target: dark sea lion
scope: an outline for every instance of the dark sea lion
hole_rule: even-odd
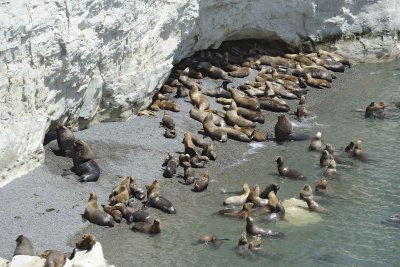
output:
[[[191,167],[189,162],[183,162],[184,174],[183,178],[185,182],[179,181],[178,182],[186,185],[190,185],[194,183],[195,177],[195,172]]]
[[[347,162],[340,157],[334,149],[332,145],[328,143],[327,145],[326,143],[325,149],[329,152],[331,156],[335,161],[336,163],[341,164],[347,164]]]
[[[311,197],[312,195],[312,189],[310,185],[306,184],[300,192],[299,200],[303,200],[304,197]]]
[[[122,215],[121,211],[120,211],[114,207],[116,206],[107,205],[104,205],[103,208],[104,211],[112,216],[115,222],[120,223],[122,220],[123,215]]]
[[[289,140],[291,135],[293,131],[293,127],[291,122],[289,121],[285,115],[279,115],[278,117],[278,121],[275,126],[275,135],[276,139],[278,142],[281,141]]]
[[[200,178],[196,179],[194,183],[194,188],[191,190],[194,192],[201,192],[207,189],[209,182],[209,175],[208,171],[207,171],[203,173],[203,174]]]
[[[123,218],[125,218],[128,224],[129,224],[133,222],[151,222],[152,220],[151,215],[145,210],[147,209],[139,209],[131,207],[128,207],[121,203],[117,203],[114,207],[119,210],[122,214]]]
[[[249,216],[249,217],[246,218],[246,231],[248,234],[255,235],[260,235],[264,237],[283,237],[284,235],[284,234],[278,231],[274,231],[269,229],[264,229],[257,226],[254,222],[253,218]]]
[[[400,215],[393,215],[391,216],[385,221],[383,223],[391,225],[399,226],[400,224]]]
[[[173,119],[166,110],[165,112],[164,110],[164,113],[162,119],[161,125],[165,127],[166,129],[173,130],[175,129],[175,123]]]
[[[270,97],[259,97],[258,100],[261,109],[276,112],[288,112],[290,108],[289,105],[282,100]]]
[[[205,164],[205,163],[209,161],[209,158],[206,156],[202,156],[196,155],[190,159],[190,163],[191,167],[196,168],[204,168]]]
[[[304,197],[303,200],[304,201],[306,202],[308,206],[310,211],[318,212],[319,213],[323,213],[327,212],[327,210],[318,204],[316,201],[309,197]]]
[[[178,159],[174,156],[172,154],[168,153],[167,156],[164,161],[163,165],[165,168],[164,167],[163,177],[167,178],[171,178],[174,176],[179,165],[179,163]]]
[[[54,250],[46,250],[41,254],[41,258],[45,258],[46,260],[44,266],[45,267],[63,267],[66,262],[67,256],[62,252]]]
[[[24,255],[35,256],[36,254],[32,243],[28,238],[23,235],[19,235],[16,240],[16,248],[15,248],[13,256],[20,255]]]
[[[73,149],[74,151],[72,159],[73,158],[74,167],[75,166],[88,161],[95,158],[93,157],[95,156],[89,144],[85,142],[82,140],[76,140],[73,144]]]
[[[237,125],[241,127],[254,127],[256,126],[254,122],[250,120],[248,120],[238,115],[237,110],[237,106],[234,100],[232,102],[228,110],[227,110],[225,119],[228,124],[232,126],[235,125]]]
[[[185,87],[189,89],[194,85],[200,88],[201,88],[200,84],[196,81],[198,81],[197,79],[193,79],[188,77],[189,68],[186,68],[181,74],[178,79]]]
[[[97,162],[92,159],[92,160],[87,161],[77,165],[74,165],[71,169],[76,175],[80,176],[79,182],[93,182],[97,181],[100,175],[100,168],[97,163]]]
[[[171,139],[172,139],[176,138],[177,134],[176,135],[176,130],[174,129],[170,130],[172,129],[166,129],[165,128],[164,137]]]
[[[246,96],[241,96],[238,91],[238,90],[232,87],[232,88],[229,89],[232,95],[233,100],[236,102],[237,106],[238,106],[250,109],[251,110],[256,110],[256,111],[260,110],[260,105],[257,100],[258,99],[248,97]]]
[[[88,220],[92,223],[102,226],[108,226],[113,227],[114,225],[114,220],[112,216],[102,210],[99,209],[97,201],[97,196],[93,191],[90,195],[84,211],[83,217]]]
[[[226,130],[222,129],[222,128],[215,125],[213,121],[213,117],[212,113],[210,113],[204,118],[203,123],[203,128],[206,134],[211,137],[221,142],[226,142],[228,137]]]
[[[177,87],[175,98],[183,98],[188,96],[187,91],[186,93],[185,87],[181,84],[180,83]]]
[[[265,189],[260,193],[260,197],[266,199],[268,199],[268,196],[271,191],[274,191],[275,194],[277,194],[277,192],[280,188],[280,186],[276,184],[271,184],[267,185]]]
[[[57,136],[57,141],[59,149],[59,152],[64,156],[68,157],[72,157],[74,149],[73,150],[73,145],[75,141],[75,138],[73,132],[65,126],[61,125],[62,124],[57,124],[56,128]]]
[[[317,132],[315,136],[311,139],[311,142],[309,146],[309,150],[312,151],[320,151],[322,152],[324,148],[322,144],[321,138],[322,134],[320,131],[318,132]]]
[[[160,210],[164,212],[165,213],[172,214],[176,214],[177,212],[175,208],[171,202],[167,199],[161,196],[149,196],[145,204],[146,207],[152,207]]]
[[[282,157],[278,157],[276,160],[279,174],[282,176],[294,179],[300,179],[305,180],[306,178],[305,176],[298,171],[293,169],[289,169],[284,163]]]
[[[353,154],[353,153],[355,146],[355,144],[352,140],[345,148],[345,152],[352,154]]]
[[[242,209],[238,210],[239,209],[227,208],[223,209],[218,212],[218,213],[223,215],[226,216],[239,218],[243,219],[246,218],[251,215],[251,210],[254,205],[255,204],[251,203],[248,202],[243,204]]]
[[[157,234],[161,232],[162,228],[161,229],[161,224],[159,218],[155,218],[153,224],[145,222],[139,222],[134,224],[132,228],[132,230],[136,232],[140,232],[148,234]]]
[[[201,110],[205,110],[209,109],[210,105],[207,96],[204,95],[199,91],[197,86],[196,85],[192,85],[192,86],[189,93],[190,98],[192,103],[197,109]]]
[[[195,244],[203,244],[210,245],[211,247],[216,249],[220,247],[222,244],[224,240],[230,240],[227,238],[218,238],[216,235],[212,234],[205,234],[200,237]]]
[[[86,250],[90,251],[96,243],[96,239],[94,235],[90,234],[84,234],[81,240],[80,240],[75,243],[75,247],[78,249],[82,250]]]
[[[212,120],[211,120],[215,125],[216,126],[225,126],[226,124],[223,118],[218,115],[211,112],[198,110],[196,109],[191,109],[189,114],[191,118],[196,120],[202,123],[208,114],[211,114],[212,118]]]
[[[320,166],[328,166],[330,161],[332,160],[330,159],[334,159],[333,158],[330,154],[328,150],[324,149],[322,152],[320,159]]]
[[[368,118],[376,118],[383,119],[386,117],[385,110],[385,106],[383,102],[381,102],[378,104],[374,102],[372,102],[366,107],[365,112],[365,117]]]

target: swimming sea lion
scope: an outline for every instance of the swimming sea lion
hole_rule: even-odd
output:
[[[53,250],[46,250],[41,254],[41,258],[46,258],[46,260],[44,266],[45,267],[63,267],[66,262],[66,255],[63,253],[59,251]]]
[[[232,87],[232,88],[229,89],[232,95],[232,99],[236,102],[237,106],[243,107],[246,108],[257,111],[260,110],[260,105],[257,100],[258,99],[248,97],[246,96],[241,96],[238,91],[238,90]]]
[[[226,238],[218,238],[216,235],[212,234],[205,234],[207,235],[203,235],[197,240],[197,244],[205,244],[210,245],[214,248],[218,248],[222,245],[222,241],[225,240],[230,240]]]
[[[157,234],[161,232],[161,224],[159,218],[155,218],[153,224],[145,222],[139,222],[134,224],[132,228],[132,230],[136,232],[140,232],[150,234]]]
[[[362,142],[361,140],[357,140],[354,146],[353,153],[352,152],[353,157],[354,157],[360,160],[365,161],[369,160],[369,157],[367,153],[363,151],[362,146]]]
[[[221,142],[226,142],[228,136],[226,130],[222,129],[222,128],[215,125],[213,121],[213,115],[210,113],[204,118],[203,123],[203,128],[207,135]]]
[[[296,179],[301,179],[305,180],[306,178],[305,176],[298,171],[293,169],[289,169],[284,163],[282,157],[278,157],[276,160],[278,168],[278,171],[280,175],[286,177]]]
[[[332,157],[331,160],[330,160],[326,170],[325,169],[324,175],[327,176],[335,178],[339,178],[340,176],[337,172],[336,167],[336,163],[334,159]]]
[[[355,147],[355,143],[352,141],[346,146],[345,151],[346,152],[352,154],[353,154],[354,149]]]
[[[327,210],[319,205],[316,201],[309,197],[304,197],[303,199],[307,204],[309,208],[310,211],[312,211],[320,213],[325,213]]]
[[[278,231],[274,231],[269,229],[264,229],[257,226],[254,222],[253,218],[249,216],[249,217],[246,218],[246,231],[248,234],[255,235],[260,235],[264,237],[283,237],[284,235],[284,234]]]
[[[315,136],[311,139],[311,142],[309,146],[309,150],[312,151],[323,151],[323,147],[321,139],[322,134],[319,130],[319,132],[317,132]]]
[[[328,166],[330,161],[332,160],[330,159],[334,159],[333,158],[328,151],[329,150],[324,149],[322,152],[320,159],[320,166]]]
[[[193,105],[200,110],[205,110],[209,109],[210,105],[210,104],[206,96],[199,92],[198,88],[196,85],[192,85],[191,89],[189,93],[190,98]]]
[[[246,218],[251,215],[251,210],[254,205],[254,203],[246,202],[248,203],[244,203],[242,209],[240,210],[235,209],[231,208],[226,208],[219,211],[219,214],[226,216],[234,217],[243,219]]]
[[[315,188],[315,192],[318,194],[326,194],[327,190],[327,180],[323,178],[322,179],[321,178]]]
[[[374,103],[376,102],[372,102],[366,107],[365,112],[365,117],[368,118],[377,118],[382,119],[386,117],[385,110],[385,106],[383,102],[381,102],[378,104]]]
[[[234,100],[232,102],[229,108],[226,113],[226,118],[225,118],[228,124],[233,125],[237,125],[241,127],[255,127],[255,123],[252,121],[246,119],[238,115],[237,110],[237,106]]]
[[[61,125],[62,124],[57,124],[56,128],[57,134],[57,141],[59,149],[59,152],[64,156],[68,157],[72,157],[74,149],[73,150],[73,145],[75,141],[75,138],[73,132],[65,126]]]
[[[246,202],[248,195],[249,197],[250,189],[247,183],[246,183],[244,184],[243,185],[243,190],[241,194],[239,195],[229,197],[224,200],[223,204],[226,205],[234,205],[239,206],[243,205]]]
[[[163,173],[163,177],[167,178],[171,178],[175,175],[178,165],[179,167],[179,162],[177,158],[172,155],[173,154],[168,153],[167,156],[164,161],[163,165],[165,168]]]
[[[97,201],[97,196],[93,191],[90,195],[84,211],[83,217],[88,220],[92,223],[102,226],[108,226],[113,227],[114,225],[114,220],[112,216],[102,210],[99,209]]]
[[[201,192],[207,189],[209,182],[209,175],[208,171],[207,171],[203,173],[203,174],[200,178],[196,179],[194,183],[194,188],[191,190],[194,192]]]
[[[311,197],[312,195],[312,189],[310,185],[306,184],[302,190],[300,192],[300,197],[299,195],[300,200],[303,200],[304,197]]]
[[[96,239],[94,235],[90,234],[84,234],[81,240],[77,241],[75,245],[77,249],[84,250],[91,250],[96,243]]]
[[[32,243],[28,238],[23,235],[19,235],[16,240],[16,248],[15,248],[13,256],[20,255],[24,255],[35,256],[36,254]]]
[[[275,194],[277,194],[277,192],[280,188],[280,186],[276,184],[270,184],[263,190],[264,191],[260,193],[260,197],[266,199],[268,199],[268,196],[271,191],[274,191]]]

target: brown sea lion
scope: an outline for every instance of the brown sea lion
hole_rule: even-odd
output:
[[[255,128],[251,127],[239,127],[238,125],[234,125],[233,127],[234,129],[243,133],[250,138],[252,138],[253,137],[255,132]]]
[[[247,135],[239,130],[235,130],[237,129],[230,127],[226,126],[224,127],[219,127],[222,129],[226,132],[228,137],[231,139],[244,142],[250,142],[251,140],[251,138]]]
[[[199,155],[201,155],[201,149],[196,146],[193,141],[192,135],[188,132],[186,132],[185,134],[184,132],[184,137],[182,142],[184,145],[184,152],[185,154],[189,154],[192,157]]]
[[[288,104],[287,105],[285,101],[275,98],[269,97],[259,97],[258,100],[261,109],[276,112],[288,112],[290,108]]]
[[[327,190],[327,180],[323,178],[322,179],[321,178],[315,188],[315,192],[318,194],[325,194]]]
[[[306,184],[300,192],[300,197],[299,195],[300,200],[303,200],[304,197],[311,197],[312,195],[312,189],[310,185]]]
[[[225,240],[230,240],[226,238],[218,238],[216,235],[212,234],[204,234],[206,235],[202,235],[197,241],[197,244],[205,244],[210,245],[214,248],[218,248],[222,245],[222,241]]]
[[[266,85],[267,85],[266,91],[267,93],[271,91],[270,90],[272,91],[274,95],[282,97],[282,98],[290,100],[297,99],[300,97],[298,96],[292,92],[286,89],[284,85],[277,82],[266,81]]]
[[[228,72],[229,76],[237,78],[243,78],[249,76],[251,72],[251,68],[249,67],[242,67],[238,69],[233,71]]]
[[[334,159],[332,157],[327,166],[327,168],[324,173],[325,176],[336,178],[340,178],[340,176],[337,172],[336,167],[336,163]]]
[[[169,85],[165,84],[160,88],[159,92],[163,94],[172,93],[175,91],[173,87]]]
[[[269,229],[264,229],[257,226],[254,222],[253,218],[249,216],[249,217],[246,218],[246,231],[248,234],[255,235],[260,235],[263,237],[283,237],[284,235],[284,234],[278,231],[274,231]]]
[[[319,51],[318,49],[317,55],[320,56],[325,55],[323,56],[328,56],[334,60],[343,64],[344,65],[348,66],[350,69],[351,65],[351,64],[349,60],[345,58],[341,55],[335,52],[330,52],[320,49]]]
[[[337,72],[344,72],[345,68],[343,64],[339,62],[328,56],[321,55],[320,57],[311,57],[311,58],[316,64],[324,67],[329,70]]]
[[[122,219],[122,214],[119,210],[115,208],[115,206],[108,205],[104,205],[103,208],[104,211],[112,216],[115,222],[120,223]],[[118,203],[120,203],[119,201]]]
[[[197,86],[193,84],[189,93],[190,98],[193,105],[200,110],[205,110],[209,109],[210,105],[207,96],[204,95],[199,91]]]
[[[45,267],[63,267],[66,262],[67,256],[62,252],[54,250],[46,250],[41,254],[41,258],[45,258],[46,260],[44,266]]]
[[[312,211],[320,213],[325,213],[327,210],[319,205],[316,201],[309,197],[304,197],[303,199],[307,204],[309,208],[310,211]]]
[[[275,57],[264,55],[258,58],[258,59],[261,63],[262,64],[269,65],[273,67],[278,67],[280,66],[288,68],[295,68],[295,63],[293,60],[281,57]]]
[[[309,146],[309,150],[312,151],[320,151],[322,152],[324,148],[322,144],[321,138],[322,134],[319,130],[313,138],[312,138]]]
[[[96,243],[96,239],[94,235],[90,234],[84,234],[81,240],[77,241],[75,245],[77,249],[84,250],[91,250]]]
[[[306,81],[308,85],[318,88],[326,87],[327,88],[331,88],[331,85],[329,81],[323,79],[315,78],[314,78],[310,75],[312,74],[306,73]]]
[[[147,209],[139,209],[131,207],[128,207],[121,203],[117,203],[114,207],[119,210],[122,214],[123,218],[125,218],[128,224],[131,224],[133,222],[147,222],[149,223],[153,221],[152,217],[151,216],[146,210]]]
[[[238,115],[241,116],[246,119],[249,120],[263,124],[264,124],[265,120],[265,118],[263,114],[259,111],[256,111],[245,108],[239,107],[238,106],[236,110]]]
[[[93,191],[90,195],[84,211],[83,217],[88,220],[92,223],[102,226],[108,226],[113,227],[114,225],[114,220],[112,216],[102,210],[99,209],[97,201],[97,196]]]
[[[92,159],[94,159],[95,156],[89,144],[82,140],[76,140],[73,144],[73,151],[74,149],[73,158],[72,156],[73,160],[74,166],[83,163]]]
[[[256,184],[250,192],[247,198],[247,202],[255,203],[254,204],[254,205],[259,207],[268,205],[268,200],[261,198],[260,197],[260,187],[257,185]]]
[[[260,105],[257,100],[258,99],[248,97],[246,96],[241,96],[238,91],[238,90],[232,87],[232,88],[229,89],[232,95],[232,99],[236,102],[237,106],[243,107],[246,108],[257,111],[260,110]]]
[[[246,201],[250,193],[250,189],[248,184],[246,183],[244,183],[242,193],[239,195],[229,197],[224,200],[223,204],[225,205],[229,205],[242,206]]]
[[[242,209],[240,210],[235,209],[231,208],[226,208],[219,211],[218,213],[223,215],[226,216],[234,217],[244,219],[251,215],[251,210],[254,205],[254,203],[246,202],[248,203],[244,203]]]
[[[155,218],[153,224],[145,222],[138,222],[133,225],[132,230],[136,232],[140,232],[148,234],[156,234],[161,233],[162,228],[161,227],[160,219],[159,218]]]
[[[280,142],[288,140],[299,141],[301,141],[309,139],[309,135],[303,134],[294,133],[292,124],[288,118],[283,114],[278,116],[278,120],[275,126],[275,137],[277,142]]]
[[[294,179],[300,179],[305,180],[306,178],[305,176],[298,171],[293,169],[289,169],[284,163],[282,157],[278,157],[276,160],[279,174],[282,176]]]
[[[254,122],[250,120],[248,120],[238,115],[237,110],[237,106],[234,100],[232,102],[228,110],[227,110],[225,119],[228,124],[234,126],[232,125],[237,125],[241,127],[254,127],[256,126]]]
[[[207,62],[200,62],[195,68],[210,77],[214,79],[221,79],[228,80],[228,75],[225,71],[218,67],[212,65],[211,63]]]
[[[59,149],[59,152],[64,156],[68,157],[72,157],[74,149],[73,150],[73,145],[75,141],[75,138],[73,132],[65,126],[61,125],[62,124],[57,124],[56,128],[57,136],[57,141]]]
[[[203,149],[201,153],[201,155],[206,157],[211,160],[216,160],[217,156],[215,150],[214,152],[214,148],[213,144],[207,144]]]
[[[206,134],[211,137],[221,142],[226,142],[228,137],[227,131],[222,128],[215,125],[214,122],[212,113],[209,113],[204,119],[202,123],[203,123],[203,128]]]
[[[203,174],[200,178],[196,179],[194,183],[194,188],[191,190],[194,192],[201,192],[207,189],[209,182],[209,175],[208,171],[207,171],[203,173]]]
[[[188,95],[183,85],[181,84],[177,86],[177,89],[175,97],[178,98],[183,98],[188,96]]]
[[[164,110],[164,113],[162,119],[161,125],[167,129],[172,130],[176,129],[175,128],[175,123],[173,119],[166,110],[165,112]]]
[[[185,182],[179,181],[178,182],[186,185],[190,185],[194,183],[195,177],[195,172],[191,167],[189,162],[183,162],[184,174],[183,178]]]
[[[228,108],[231,103],[232,103],[233,99],[230,98],[218,97],[216,100],[217,103],[225,105],[228,105]]]
[[[191,109],[189,114],[191,118],[192,118],[202,123],[208,114],[211,114],[212,121],[215,126],[226,126],[226,124],[223,118],[211,112],[199,110],[197,109]]]
[[[147,200],[145,203],[145,207],[153,207],[159,209],[164,212],[170,214],[176,214],[176,210],[175,208],[169,200],[161,196],[160,195],[160,185],[158,181],[154,180],[150,186],[147,186]]]
[[[35,256],[36,254],[32,243],[28,238],[23,235],[19,235],[16,240],[16,248],[15,248],[13,256],[20,255],[24,255]]]
[[[353,153],[352,152],[353,157],[354,157],[363,161],[365,161],[369,160],[369,157],[367,153],[363,151],[362,146],[362,142],[361,140],[357,140],[354,146]]]
[[[277,197],[274,191],[273,190],[269,192],[268,197],[268,201],[267,205],[263,205],[266,206],[269,210],[270,214],[266,217],[267,220],[272,222],[273,221],[277,221],[284,218],[285,213],[285,209]]]
[[[320,158],[320,166],[328,166],[329,163],[333,158],[330,154],[328,150],[324,149],[322,152],[322,154]]]
[[[199,80],[193,79],[188,77],[189,69],[190,68],[185,68],[181,74],[178,79],[185,87],[190,89],[193,85],[197,86],[197,87],[201,88],[200,84],[197,81]]]
[[[126,176],[121,182],[121,183],[113,188],[111,194],[110,193],[110,198],[114,196],[119,194],[125,190],[125,188],[128,188],[129,193],[131,193],[130,188],[131,188],[131,184],[135,184],[136,180],[136,177],[132,176]]]
[[[113,196],[110,200],[112,205],[114,205],[118,203],[122,203],[126,205],[128,204],[129,196],[130,195],[129,190],[129,186],[125,187],[123,184],[120,188],[121,192],[118,194]]]
[[[179,165],[179,161],[176,157],[169,153],[168,153],[166,157],[162,166],[166,167],[164,168],[163,177],[167,178],[171,178],[174,176]]]
[[[302,53],[296,54],[289,54],[287,53],[283,55],[285,56],[283,57],[288,58],[294,60],[303,64],[307,66],[310,66],[314,64],[314,62],[309,58],[303,54]]]
[[[151,110],[146,109],[144,110],[139,111],[138,116],[150,116],[155,117],[157,116],[155,112]]]
[[[378,103],[372,102],[366,107],[365,112],[365,117],[368,118],[376,118],[383,119],[386,117],[385,110],[385,106],[383,102]]]
[[[217,88],[213,88],[202,90],[202,92],[203,94],[209,96],[221,98],[229,98],[231,97],[231,93],[227,90],[222,87],[215,87]],[[226,82],[225,80],[224,82]]]

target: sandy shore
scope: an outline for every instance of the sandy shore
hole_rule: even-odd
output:
[[[15,246],[15,239],[20,233],[28,236],[33,242],[38,252],[48,249],[55,249],[71,253],[76,234],[84,231],[90,224],[81,218],[89,193],[93,191],[97,193],[101,204],[105,203],[111,190],[120,180],[116,175],[135,175],[138,179],[139,186],[143,187],[151,182],[155,177],[160,180],[162,184],[171,184],[165,188],[173,188],[177,179],[163,179],[161,165],[167,152],[183,152],[182,140],[184,132],[188,131],[199,135],[202,131],[202,125],[189,117],[189,111],[192,107],[188,98],[176,100],[182,112],[171,114],[175,120],[178,137],[174,139],[167,139],[163,137],[164,129],[158,126],[162,116],[162,112],[158,112],[158,117],[135,117],[126,122],[106,123],[96,125],[84,131],[76,132],[75,136],[89,142],[96,154],[96,158],[102,172],[98,182],[83,184],[78,182],[76,176],[61,176],[62,170],[71,168],[73,160],[55,155],[51,152],[51,148],[57,147],[56,141],[50,142],[46,147],[45,161],[42,166],[8,184],[0,189],[0,200],[4,203],[0,208],[0,212],[3,222],[0,226],[2,241],[0,245],[0,257],[11,259]],[[231,164],[241,157],[249,148],[249,144],[229,140],[225,145],[214,141],[218,158],[215,162],[211,162],[205,167],[212,174],[216,174],[226,166]],[[346,79],[357,73],[357,66],[339,75],[333,83],[333,88],[325,90],[311,88],[307,96],[307,102],[310,107],[321,99],[338,90],[345,89]],[[257,128],[271,133],[276,122],[277,113],[262,111],[266,116],[266,124],[258,125]],[[202,85],[206,88],[220,85],[221,81],[205,78]],[[298,100],[288,101],[293,110],[297,106]],[[220,104],[212,103],[212,108],[220,108]],[[242,80],[253,80],[253,77],[248,77]],[[240,79],[235,79],[235,85],[239,83]],[[179,173],[184,172],[180,168]]]

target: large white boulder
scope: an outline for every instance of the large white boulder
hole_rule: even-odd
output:
[[[0,186],[40,164],[44,156],[42,143],[46,132],[52,121],[68,122],[75,127],[84,128],[95,122],[111,120],[124,120],[149,104],[151,95],[167,78],[173,64],[199,50],[218,47],[224,40],[252,38],[282,41],[294,47],[315,43],[335,41],[333,45],[355,60],[362,61],[393,58],[399,55],[400,8],[396,0],[367,0],[363,1],[347,0],[326,1],[322,0],[297,0],[279,1],[265,0],[243,1],[238,0],[138,1],[112,0],[5,0],[0,6],[0,127]]]
[[[96,243],[90,251],[84,250],[76,250],[74,258],[71,260],[72,266],[77,267],[110,267],[104,257],[102,247],[100,243],[96,241]]]

